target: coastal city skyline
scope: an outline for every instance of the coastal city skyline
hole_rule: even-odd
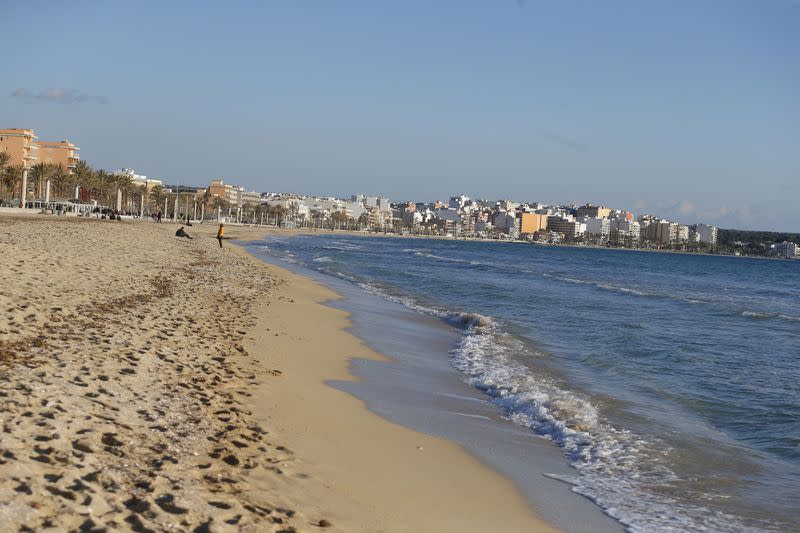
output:
[[[799,256],[800,234],[740,231],[736,228],[724,228],[720,240],[718,227],[705,221],[667,218],[657,213],[636,213],[626,208],[612,208],[589,202],[578,204],[551,203],[507,198],[472,198],[462,193],[433,201],[421,201],[417,198],[394,201],[384,195],[355,194],[334,196],[311,195],[300,192],[257,191],[219,178],[211,179],[207,186],[174,183],[140,174],[133,168],[122,168],[110,171],[92,168],[80,155],[80,147],[65,139],[59,142],[42,141],[31,128],[0,128],[0,197],[24,190],[24,195],[0,201],[17,206],[78,213],[111,212],[127,216],[190,221],[210,221],[279,226],[286,228],[324,228],[457,238],[520,240],[545,244],[574,244],[625,248],[667,250],[793,258]]]
[[[641,9],[628,1],[602,5],[546,5],[535,2],[405,4],[389,8],[344,1],[335,9],[313,9],[283,4],[241,4],[232,11],[197,2],[188,10],[178,4],[154,5],[41,6],[38,18],[18,6],[9,6],[2,27],[11,41],[36,33],[26,54],[8,57],[0,87],[0,114],[9,126],[34,127],[45,139],[67,137],[87,149],[85,158],[98,168],[132,167],[145,174],[196,186],[215,176],[259,190],[279,189],[286,181],[302,192],[341,196],[355,190],[374,191],[393,197],[443,198],[461,189],[479,197],[535,198],[544,202],[581,204],[587,200],[675,218],[690,216],[724,227],[791,232],[799,192],[797,144],[800,116],[796,67],[798,4],[789,0],[767,3],[678,3]],[[82,69],[47,52],[55,48],[76,59]],[[120,39],[147,26],[147,39]],[[60,20],[42,33],[42,20]]]
[[[440,225],[438,233],[449,236],[496,237],[500,234],[531,240],[538,230],[550,230],[552,235],[536,235],[536,240],[549,242],[587,238],[597,244],[611,244],[638,247],[700,243],[715,247],[717,226],[694,218],[691,211],[679,210],[683,217],[668,217],[656,211],[635,213],[628,207],[616,209],[594,202],[548,202],[498,196],[481,198],[466,196],[462,190],[457,196],[447,195],[432,200],[409,196],[401,201],[392,203],[387,195],[365,193],[328,195],[296,191],[257,190],[219,178],[210,178],[207,185],[145,176],[130,168],[119,168],[114,170],[97,170],[109,176],[125,176],[131,184],[149,192],[156,186],[167,195],[192,192],[203,205],[219,197],[226,202],[226,219],[240,221],[241,208],[270,207],[282,206],[287,211],[301,212],[304,217],[321,216],[320,223],[330,220],[337,213],[355,221],[371,206],[384,213],[361,226],[373,229],[430,233],[432,226]],[[66,139],[57,142],[41,140],[33,129],[21,128],[0,129],[0,151],[9,158],[4,164],[4,173],[12,178],[16,168],[28,170],[31,175],[38,174],[39,182],[37,189],[31,189],[26,176],[25,187],[29,190],[25,200],[44,200],[43,182],[59,172],[71,175],[81,160],[80,147]],[[146,195],[128,198],[126,204],[105,205],[126,211],[150,211],[153,200]],[[672,225],[656,237],[655,228],[646,229],[652,221]],[[74,196],[89,201],[86,191],[81,194],[80,178],[74,178]],[[586,220],[589,207],[594,208],[593,219],[608,219],[608,223]],[[497,214],[512,213],[512,221],[497,221]],[[779,255],[793,257],[797,251],[793,246],[788,252],[781,247]],[[524,216],[538,216],[537,222],[525,221]],[[562,220],[572,226],[565,234]],[[196,204],[192,217],[197,218],[199,213]],[[165,202],[163,212],[168,213],[171,208]],[[623,238],[617,221],[623,222]],[[551,217],[550,225],[541,217]],[[746,228],[725,228],[740,231]],[[624,225],[633,221],[634,226]]]

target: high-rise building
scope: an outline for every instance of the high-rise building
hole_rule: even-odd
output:
[[[580,220],[586,224],[586,233],[597,237],[604,242],[608,240],[610,233],[611,224],[609,219],[596,217],[585,217]]]
[[[8,128],[6,129],[0,129],[0,152],[6,151],[10,157],[8,165],[11,166],[21,165],[27,169],[38,162],[38,155],[39,147],[36,141],[37,138],[32,129]]]
[[[449,207],[453,209],[463,209],[466,204],[470,201],[469,197],[462,195],[450,197],[449,203]]]
[[[548,214],[526,213],[522,213],[520,221],[520,233],[525,234],[533,234],[539,231],[547,228]]]
[[[547,216],[547,230],[553,232],[563,234],[568,237],[573,238],[580,234],[585,230],[585,226],[569,215],[563,216],[555,215]]]
[[[67,170],[71,171],[80,159],[78,152],[79,148],[66,139],[59,142],[35,141],[35,143],[38,147],[38,159],[37,163],[46,163],[63,166]]]
[[[697,235],[699,242],[705,243],[711,246],[715,246],[717,242],[717,234],[718,232],[716,226],[703,224],[697,224],[695,227],[695,231]]]
[[[591,204],[587,204],[577,208],[576,215],[579,218],[583,217],[600,218],[608,218],[610,215],[612,210],[609,208],[601,206],[595,206]]]

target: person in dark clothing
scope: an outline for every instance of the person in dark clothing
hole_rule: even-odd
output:
[[[175,232],[176,237],[184,237],[189,239],[193,238],[185,232],[183,226],[182,226]]]

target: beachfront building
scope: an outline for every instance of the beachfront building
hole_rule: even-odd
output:
[[[7,166],[15,166],[19,165],[25,168],[29,168],[38,162],[38,156],[39,146],[34,131],[30,129],[12,128],[0,129],[0,152],[8,152],[10,159]]]
[[[149,178],[144,175],[137,175],[134,169],[126,168],[122,168],[113,172],[113,174],[121,176],[126,176],[130,178],[133,185],[144,187],[149,192],[155,186],[163,186],[163,182],[161,180]]]
[[[449,202],[449,207],[453,209],[460,210],[467,206],[470,201],[469,197],[462,195],[450,197]]]
[[[257,205],[261,203],[262,199],[261,193],[252,190],[248,191],[244,187],[240,186],[234,186],[234,190],[236,195],[236,204],[238,205],[253,204]]]
[[[606,207],[600,206],[596,206],[587,203],[583,206],[578,207],[576,211],[576,217],[580,219],[580,218],[584,217],[591,218],[608,218],[611,214],[612,210]]]
[[[241,206],[247,204],[259,204],[263,201],[261,193],[254,191],[248,191],[245,187],[227,184],[221,179],[212,179],[208,189],[210,198],[221,198],[227,202],[231,206]]]
[[[678,235],[678,224],[665,220],[657,220],[659,221],[650,222],[646,227],[646,240],[658,244],[672,244],[676,242]]]
[[[718,231],[716,226],[704,224],[696,224],[694,228],[695,233],[699,242],[707,244],[711,246],[716,246],[717,240],[717,235]]]
[[[782,241],[784,242],[773,244],[769,254],[776,257],[789,258],[794,258],[798,256],[798,251],[800,251],[800,246],[793,242]]]
[[[621,210],[612,210],[609,218],[616,219],[623,219],[629,221],[634,221],[634,216],[633,212],[629,211]]]
[[[578,222],[570,215],[551,215],[547,217],[547,230],[551,232],[558,233],[564,235],[566,238],[573,239],[579,235],[585,230],[585,226]]]
[[[368,224],[370,228],[377,230],[385,230],[392,227],[393,220],[391,210],[385,210],[377,207],[367,206],[366,211],[368,219]]]
[[[53,165],[60,165],[70,173],[80,159],[78,152],[79,148],[66,139],[58,142],[34,141],[38,147],[38,151],[37,155],[38,159],[37,163],[45,163]]]
[[[362,202],[356,202],[351,201],[347,202],[342,202],[338,209],[342,212],[348,217],[357,220],[366,212],[367,209]]]
[[[585,217],[580,220],[586,225],[586,233],[591,236],[599,240],[599,242],[604,243],[609,240],[611,224],[609,218]]]
[[[425,219],[424,215],[421,211],[415,210],[411,211],[405,210],[402,213],[402,217],[403,225],[407,227],[416,227],[422,224]]]
[[[690,232],[690,228],[686,225],[678,224],[676,229],[675,240],[676,243],[685,243],[689,241]]]
[[[513,212],[518,208],[520,204],[518,202],[514,202],[510,200],[501,200],[497,202],[496,206],[499,211]]]
[[[520,234],[525,235],[532,235],[547,228],[547,224],[548,214],[531,213],[522,213],[520,216]]]
[[[634,246],[639,243],[641,236],[640,222],[624,219],[612,219],[610,223],[610,230],[609,239],[612,244],[624,246]]]
[[[225,183],[223,179],[212,179],[208,189],[211,198],[220,198],[231,204],[235,204],[238,198],[233,186]]]
[[[384,212],[391,212],[391,204],[389,198],[377,196],[367,196],[363,194],[355,194],[351,196],[350,202],[357,203],[362,205],[366,208],[375,208]]]

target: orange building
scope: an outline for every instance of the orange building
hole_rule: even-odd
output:
[[[578,207],[576,215],[579,218],[583,217],[598,218],[608,218],[611,213],[611,209],[601,206],[596,206],[587,203],[585,206]]]
[[[37,153],[39,148],[33,130],[17,128],[10,128],[6,129],[0,129],[0,152],[6,151],[10,156],[9,166],[22,165],[26,168],[29,168],[38,161]]]
[[[65,168],[71,171],[80,159],[78,152],[79,148],[67,140],[63,140],[59,142],[50,142],[38,141],[34,143],[38,146],[37,163],[47,163],[55,165],[61,165]]]
[[[533,234],[538,231],[546,229],[547,225],[548,215],[546,214],[526,213],[522,213],[520,223],[520,234]]]
[[[212,179],[209,187],[208,188],[209,193],[212,198],[217,197],[221,198],[232,204],[235,204],[237,199],[234,188],[232,185],[224,183],[224,181],[220,179]]]

